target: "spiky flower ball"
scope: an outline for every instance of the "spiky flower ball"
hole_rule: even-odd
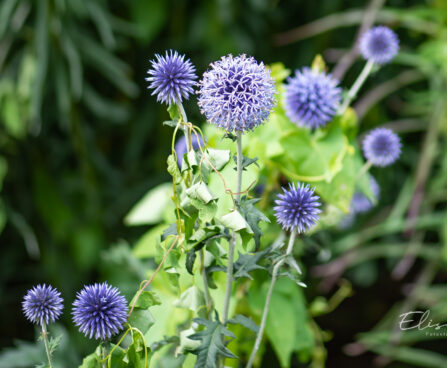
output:
[[[127,319],[127,313],[128,309],[126,300],[117,288],[110,286],[105,282],[101,284],[97,283],[87,286],[76,294],[76,299],[73,304],[73,319],[75,324],[83,334],[89,338],[105,340],[119,333]]]
[[[235,131],[244,132],[254,129],[266,120],[276,103],[275,98],[276,91],[272,77],[263,63],[259,63],[253,58],[243,54],[236,57],[230,55],[223,57],[210,65],[210,69],[204,73],[198,92],[199,96],[198,103],[201,111],[209,122],[229,132]]]
[[[47,325],[56,321],[62,313],[63,307],[63,300],[59,291],[51,286],[52,285],[37,285],[28,291],[23,300],[22,305],[24,313],[28,320],[39,325],[45,324]]]
[[[359,43],[360,50],[364,58],[378,64],[385,64],[391,61],[399,51],[399,40],[395,32],[384,26],[377,26],[370,29],[363,34],[360,40],[360,45]]]
[[[150,76],[145,79],[150,83],[148,88],[153,89],[152,95],[157,95],[157,101],[170,105],[182,102],[183,98],[188,99],[190,94],[194,93],[193,88],[195,86],[197,77],[195,73],[195,68],[189,59],[185,59],[185,55],[180,55],[175,51],[166,51],[165,56],[155,55],[156,59],[151,61],[151,67],[147,72]]]
[[[288,83],[285,94],[285,110],[287,115],[291,121],[301,126],[305,126],[314,129],[324,126],[333,118],[340,104],[342,90],[338,85],[338,81],[323,72],[320,73],[309,68],[304,68],[295,72],[295,76],[288,78]]]
[[[360,213],[364,213],[372,209],[376,205],[373,201],[362,193],[358,192],[355,192],[352,198],[351,207],[351,213],[357,214]],[[376,200],[379,198],[380,192],[380,188],[376,180],[370,175],[370,188],[373,195]]]
[[[365,138],[363,142],[363,149],[365,158],[375,166],[384,167],[394,163],[399,158],[401,151],[401,142],[399,136],[391,130],[387,128],[376,128],[369,133]]]
[[[188,151],[187,142],[186,138],[183,134],[180,139],[176,142],[175,147],[175,149],[177,157],[177,162],[179,167],[181,167],[182,162],[184,154]],[[194,150],[199,150],[199,147],[204,147],[204,143],[201,135],[200,134],[198,139],[195,133],[191,134],[191,142]]]
[[[289,189],[283,188],[283,193],[278,195],[275,201],[276,205],[274,209],[277,220],[284,230],[294,230],[298,233],[301,233],[312,227],[319,219],[318,215],[321,211],[318,207],[320,206],[319,197],[314,194],[314,188],[310,188],[310,186],[303,183],[296,184],[289,184]]]

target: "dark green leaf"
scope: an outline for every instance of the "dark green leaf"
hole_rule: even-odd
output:
[[[253,158],[250,158],[244,155],[242,161],[242,170],[246,171],[246,168],[252,164],[254,163],[258,168],[260,166],[255,162],[259,161],[257,157]],[[236,164],[237,164],[237,156],[235,155],[233,155],[233,159]],[[233,170],[237,170],[236,166]]]
[[[193,269],[196,258],[196,249],[192,249],[187,253],[186,258],[186,268],[188,272],[192,275],[193,275]]]
[[[162,347],[172,343],[177,344],[179,343],[179,337],[177,336],[164,336],[164,339],[159,341],[154,342],[150,347],[150,349],[152,353],[162,348]]]
[[[172,223],[168,228],[164,230],[161,239],[162,241],[166,240],[169,236],[174,235],[178,235],[177,230],[177,225],[176,223]]]
[[[252,199],[248,200],[244,195],[239,205],[239,209],[241,213],[244,217],[247,222],[250,226],[254,234],[253,237],[255,242],[256,250],[260,248],[260,239],[263,234],[259,226],[259,222],[263,221],[269,223],[270,221],[263,213],[253,205],[259,201],[259,199]]]
[[[265,267],[259,265],[258,262],[270,251],[270,247],[260,252],[257,252],[253,254],[243,253],[245,254],[239,253],[239,258],[234,264],[234,278],[239,278],[246,277],[252,280],[252,278],[249,272],[259,269],[265,269]]]
[[[197,355],[197,360],[195,366],[197,368],[217,368],[217,361],[219,357],[238,358],[223,344],[224,337],[228,337],[235,338],[235,336],[218,321],[211,321],[200,318],[195,318],[193,321],[201,325],[206,326],[204,330],[189,336],[190,339],[195,340],[201,340],[201,345],[191,353]]]

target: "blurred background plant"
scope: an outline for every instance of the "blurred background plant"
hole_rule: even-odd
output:
[[[149,242],[147,218],[137,226],[127,227],[122,219],[149,189],[169,180],[165,165],[170,149],[171,130],[160,123],[168,117],[165,109],[149,96],[144,80],[149,59],[168,48],[176,49],[190,57],[201,74],[210,62],[228,53],[248,53],[269,64],[281,61],[290,70],[311,64],[316,54],[321,54],[336,77],[349,87],[363,66],[356,48],[351,47],[358,31],[375,22],[390,25],[399,33],[402,49],[395,61],[368,80],[355,105],[360,133],[385,123],[401,135],[404,145],[402,157],[392,169],[372,171],[382,189],[378,207],[366,214],[358,216],[351,227],[321,231],[305,243],[299,254],[306,269],[306,302],[293,295],[299,306],[294,312],[312,315],[319,327],[313,326],[315,346],[306,345],[306,336],[299,335],[292,366],[300,366],[298,358],[306,360],[310,353],[314,366],[356,366],[372,363],[397,367],[447,367],[447,358],[443,354],[443,336],[436,338],[417,333],[400,332],[395,326],[400,313],[419,308],[431,309],[433,320],[447,322],[446,276],[447,246],[447,154],[445,149],[447,78],[447,3],[442,0],[371,0],[366,9],[364,0],[342,0],[296,1],[248,0],[244,1],[120,0],[3,0],[0,5],[0,174],[1,186],[0,219],[2,254],[0,261],[1,347],[7,347],[0,356],[0,367],[31,367],[44,352],[42,346],[16,340],[33,341],[35,331],[22,315],[20,302],[27,289],[38,282],[50,282],[61,291],[68,307],[84,283],[105,279],[121,289],[129,300],[155,263],[142,251]],[[75,331],[66,312],[64,321],[53,328],[66,334],[55,356],[55,366],[75,367],[94,347]],[[281,353],[268,345],[263,360],[265,367],[280,366]],[[191,121],[203,121],[193,99],[186,105]],[[151,219],[153,225],[162,219]]]

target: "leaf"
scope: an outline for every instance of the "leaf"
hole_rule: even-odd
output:
[[[259,210],[253,205],[259,201],[259,199],[252,199],[248,200],[244,195],[238,207],[240,211],[252,230],[256,248],[256,251],[260,246],[260,239],[263,234],[258,224],[262,221],[265,222],[270,223],[270,220]]]
[[[138,299],[135,304],[135,305],[134,304],[136,296],[133,298],[130,304],[135,306],[134,307],[134,308],[147,309],[150,307],[161,304],[160,298],[158,296],[154,291],[150,291],[146,290],[141,293]]]
[[[243,154],[242,165],[242,170],[246,172],[246,168],[252,164],[255,164],[259,169],[259,165],[257,163],[258,159],[257,157],[253,158],[250,158],[244,155]],[[237,156],[235,155],[233,155],[233,159],[235,163],[236,165],[237,163]],[[235,167],[234,170],[237,170],[237,167]]]
[[[250,279],[253,279],[249,273],[250,272],[259,269],[267,269],[264,267],[259,265],[258,262],[266,256],[271,250],[271,248],[267,248],[264,250],[253,254],[245,253],[239,253],[239,258],[234,264],[234,279],[239,278],[246,277]]]
[[[172,154],[168,156],[167,163],[167,170],[169,173],[173,178],[175,183],[177,184],[181,182],[182,181],[182,177],[180,171],[178,167],[177,162],[173,154]]]
[[[194,233],[188,240],[187,249],[195,248],[197,250],[198,246],[202,246],[210,240],[224,237],[229,238],[229,233],[227,229],[223,226],[219,225],[209,225],[198,229]]]
[[[203,292],[194,285],[183,292],[178,300],[174,302],[174,306],[181,308],[185,308],[195,312],[205,305],[205,300]]]
[[[178,235],[177,228],[177,224],[175,223],[171,223],[168,228],[163,231],[161,239],[162,241],[166,240],[169,236],[176,235]]]
[[[163,214],[166,208],[170,203],[170,198],[172,194],[172,183],[164,183],[157,186],[146,193],[143,198],[138,201],[133,207],[124,219],[124,223],[129,226],[143,225],[148,224],[157,224],[163,220]]]
[[[237,358],[224,344],[223,339],[227,337],[235,338],[235,336],[218,321],[211,321],[200,318],[196,318],[192,320],[200,325],[206,326],[204,330],[189,336],[189,339],[194,340],[201,340],[201,345],[191,353],[197,355],[197,360],[195,366],[197,368],[217,368],[217,361],[219,357]]]
[[[206,184],[202,181],[198,183],[193,185],[189,188],[186,191],[186,193],[189,198],[198,200],[204,203],[205,204],[207,204],[216,198],[210,191]]]
[[[187,271],[192,275],[194,275],[193,270],[194,264],[197,256],[196,253],[197,250],[193,248],[187,253],[186,258],[186,263],[185,263]]]
[[[151,344],[150,349],[152,353],[153,353],[158,350],[167,345],[173,343],[178,344],[179,342],[179,337],[177,336],[164,336],[163,340],[157,341]]]
[[[128,320],[128,322],[132,327],[136,327],[137,328],[144,334],[146,334],[153,325],[154,325],[155,321],[152,315],[148,309],[145,309],[135,308],[130,316]]]
[[[229,324],[239,324],[256,333],[258,333],[259,329],[259,326],[249,317],[244,316],[239,314],[238,314],[228,321]]]
[[[147,368],[149,364],[145,364],[149,361],[149,355],[147,350],[147,346],[146,346],[142,336],[138,333],[134,333],[133,336],[132,342],[129,346],[126,354],[129,365],[125,367],[130,366],[134,368]],[[112,367],[116,367],[116,362],[114,366],[112,361]],[[113,357],[112,360],[113,362]]]

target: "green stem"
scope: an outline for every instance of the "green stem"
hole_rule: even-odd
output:
[[[192,150],[193,149],[191,137],[191,134],[187,126],[183,124],[181,124],[181,129],[183,130],[187,142],[188,152]],[[181,102],[178,102],[177,105],[179,109],[183,123],[187,123],[188,122],[187,118],[186,113],[183,106]]]
[[[226,287],[224,303],[223,320],[223,324],[226,324],[228,318],[230,301],[232,288],[233,276],[234,251],[236,239],[236,234],[234,233],[231,238],[229,242],[227,273]],[[238,204],[240,201],[240,196],[242,184],[242,136],[241,132],[237,132],[237,161],[236,159],[237,167],[237,177],[236,200]]]
[[[103,341],[101,342],[101,346],[102,364],[102,368],[107,368],[107,358],[106,360],[107,354],[105,344],[107,342]]]
[[[358,173],[356,179],[357,180],[361,177],[367,172],[368,172],[372,165],[372,162],[368,160],[363,166],[359,172]]]
[[[296,232],[294,229],[291,234],[285,256],[274,266],[271,280],[266,299],[262,317],[261,322],[260,328],[251,354],[248,362],[245,368],[251,368],[262,341],[264,330],[265,330],[268,313],[271,300],[275,284],[278,277],[279,270],[289,256],[292,254],[293,246],[296,236]]]
[[[342,115],[350,104],[353,99],[357,94],[360,89],[366,80],[372,69],[374,65],[373,61],[369,60],[365,65],[362,71],[352,86],[345,98],[341,107],[339,108],[338,115]]]
[[[210,297],[208,284],[206,271],[205,264],[204,249],[200,249],[201,268],[201,272],[203,280],[204,292],[205,300],[207,308],[207,312],[208,318],[210,317],[211,307],[212,306],[211,297]]]
[[[46,353],[48,360],[49,368],[51,368],[53,367],[51,359],[51,354],[49,346],[47,328],[45,323],[42,323],[42,337],[44,341]]]

